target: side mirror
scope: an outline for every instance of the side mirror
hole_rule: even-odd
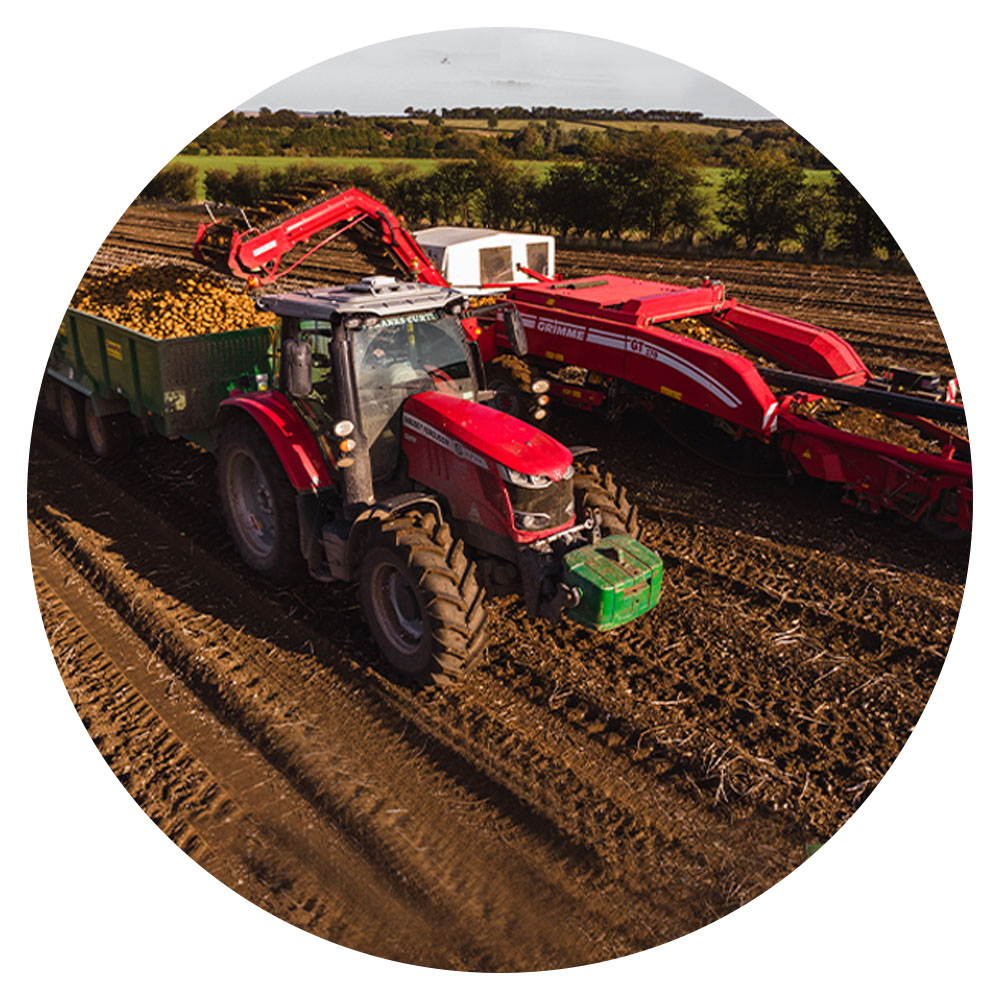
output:
[[[529,353],[523,321],[517,308],[509,304],[504,311],[504,325],[506,338],[511,345],[516,355],[522,357]]]
[[[306,397],[312,390],[312,352],[310,344],[303,340],[287,340],[282,344],[281,379],[283,390],[289,395],[295,398]]]

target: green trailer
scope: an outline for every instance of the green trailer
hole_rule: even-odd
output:
[[[60,326],[47,366],[47,402],[61,413],[68,433],[79,440],[88,437],[99,455],[116,450],[123,418],[128,414],[137,417],[146,433],[155,432],[169,438],[186,438],[214,452],[216,443],[213,425],[219,402],[235,387],[246,390],[270,388],[274,359],[274,335],[272,327],[259,327],[162,340],[76,309],[68,309]]]

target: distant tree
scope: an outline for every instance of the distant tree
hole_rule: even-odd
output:
[[[472,170],[476,191],[474,203],[480,220],[487,227],[503,229],[509,228],[517,212],[519,182],[522,172],[505,156],[493,149],[485,149],[477,155]]]
[[[477,187],[473,163],[457,161],[441,164],[426,179],[426,196],[425,211],[431,224],[456,222],[464,226],[471,225],[473,206]]]
[[[491,111],[487,118],[487,127],[492,130],[498,129],[499,124],[499,120],[495,111]]]
[[[866,259],[875,256],[878,250],[884,250],[890,258],[901,256],[901,251],[895,239],[877,214],[847,178],[839,172],[833,174],[833,194],[838,208],[839,220],[835,228],[836,244],[838,249],[845,251],[857,259]]]
[[[589,229],[588,198],[586,193],[593,185],[593,167],[580,163],[557,163],[549,169],[538,191],[541,217],[544,227],[553,229],[564,238],[572,231],[585,231]]]
[[[732,169],[724,173],[719,192],[720,206],[716,214],[724,229],[733,236],[741,238],[748,250],[753,251],[763,240],[771,250],[778,250],[783,239],[795,237],[800,207],[799,201],[805,182],[804,171],[781,152],[770,148],[742,149],[734,156]]]
[[[204,189],[207,200],[223,203],[230,202],[230,183],[231,175],[229,171],[221,168],[215,168],[206,171],[204,179]]]
[[[263,174],[256,164],[240,165],[230,178],[228,186],[228,200],[238,206],[251,206],[259,204],[266,196],[266,184]]]
[[[799,198],[798,236],[804,252],[810,260],[821,261],[834,230],[837,219],[837,207],[831,185],[825,182],[807,183]]]
[[[692,239],[694,234],[707,220],[706,198],[699,189],[702,183],[700,172],[688,148],[677,133],[652,130],[627,135],[619,141],[604,141],[587,161],[587,169],[575,176],[578,182],[575,228],[620,239],[633,231],[650,240],[673,238]],[[560,183],[572,175],[561,173],[556,176]]]
[[[144,199],[177,201],[184,202],[194,200],[197,195],[197,186],[198,170],[192,164],[170,164],[154,176],[142,190],[139,197]]]

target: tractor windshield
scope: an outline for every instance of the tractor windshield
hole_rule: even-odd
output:
[[[435,311],[382,318],[373,325],[363,325],[353,330],[353,352],[359,408],[363,432],[370,447],[373,477],[377,479],[392,472],[398,459],[402,404],[410,395],[434,389],[474,399],[476,388],[463,332],[456,318]]]

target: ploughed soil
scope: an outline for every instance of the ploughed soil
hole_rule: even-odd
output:
[[[58,667],[97,749],[137,802],[182,850],[247,899],[313,934],[386,958],[449,969],[522,970],[561,968],[625,955],[683,935],[744,904],[797,866],[859,807],[899,752],[933,689],[955,627],[968,559],[968,544],[939,541],[892,517],[871,518],[820,490],[790,486],[782,477],[737,475],[705,460],[635,414],[614,426],[595,415],[558,410],[548,430],[566,442],[598,445],[600,460],[640,506],[644,541],[665,560],[663,599],[649,615],[608,635],[528,619],[514,596],[489,600],[491,641],[486,661],[453,687],[415,692],[382,673],[353,588],[308,582],[281,589],[245,570],[228,540],[215,494],[213,459],[193,445],[150,437],[120,459],[99,462],[42,413],[36,421],[28,478],[29,531],[39,603]],[[743,299],[860,336],[862,356],[909,364],[947,350],[915,278],[742,261],[717,263],[711,271]],[[192,213],[165,209],[129,210],[91,270],[182,257]],[[573,252],[560,265],[579,274],[613,270],[690,284],[706,264],[650,257]],[[891,324],[881,306],[890,299],[913,309]],[[758,277],[765,297],[749,294]]]

